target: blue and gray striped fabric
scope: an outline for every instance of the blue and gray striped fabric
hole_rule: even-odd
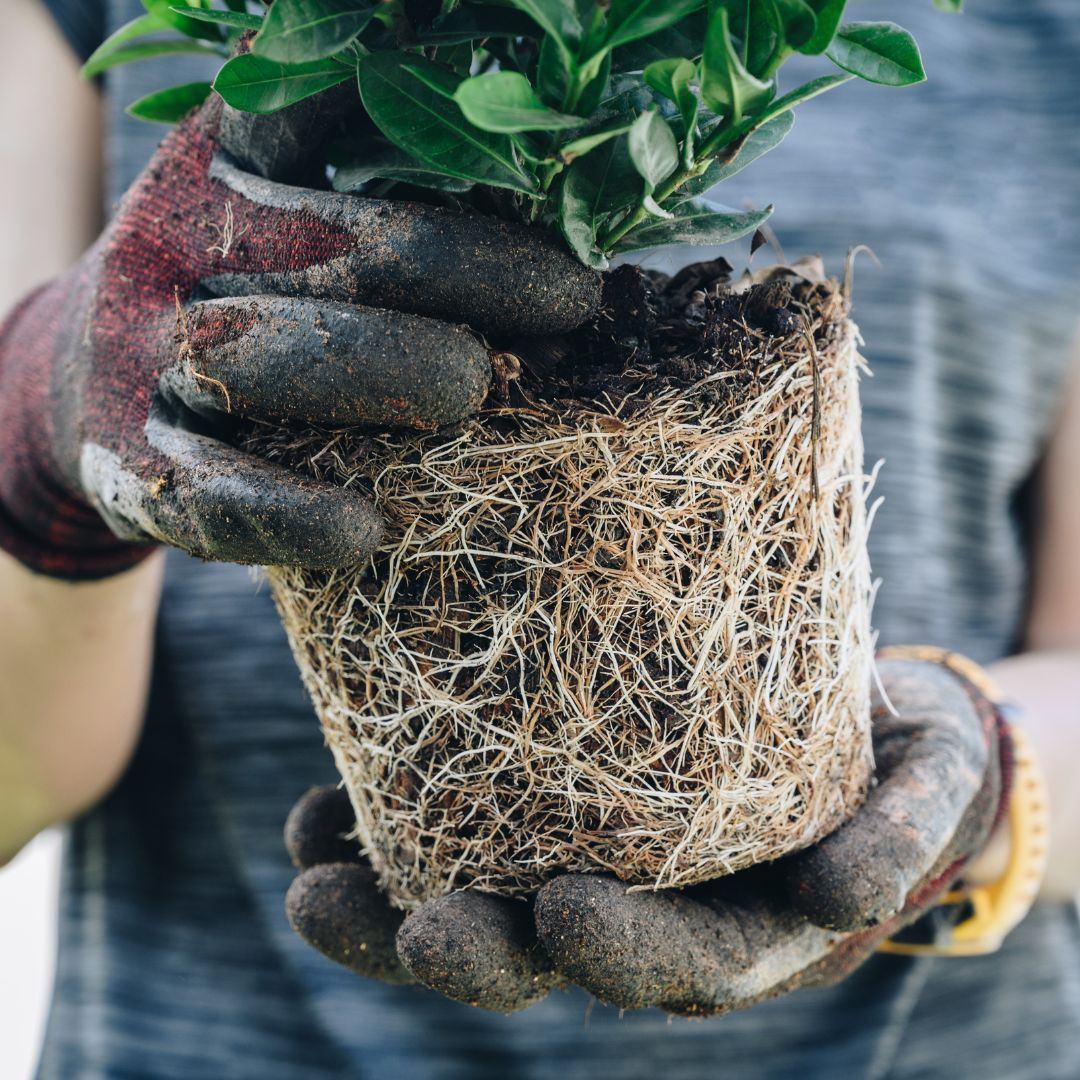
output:
[[[1075,1080],[1080,1076],[1080,932],[1074,907],[1038,908],[995,957],[945,962],[878,956],[837,989],[807,992],[709,1023],[671,1022],[658,1013],[621,1016],[571,991],[511,1019],[481,1014],[424,992],[364,983],[320,958],[290,934],[281,906],[292,873],[280,843],[280,827],[292,801],[310,785],[335,776],[267,595],[245,569],[198,564],[175,555],[170,562],[151,707],[139,753],[117,790],[70,830],[63,887],[58,985],[40,1075],[47,1080],[139,1077],[289,1080],[334,1076],[394,1080],[576,1080],[608,1075],[624,1080],[779,1080],[783,1078]],[[1053,424],[1080,315],[1080,17],[1074,0],[971,0],[962,19],[937,14],[929,1],[858,0],[853,18],[901,17],[923,44],[931,82],[903,93],[855,84],[804,108],[787,143],[717,194],[730,204],[777,202],[774,225],[789,254],[822,253],[835,271],[852,244],[870,244],[883,268],[859,267],[855,308],[875,375],[864,384],[868,457],[886,459],[876,491],[885,497],[872,540],[874,567],[883,580],[875,617],[883,642],[932,641],[989,661],[1016,648],[1029,583],[1023,496]],[[171,72],[152,64],[118,71],[107,82],[110,182],[114,200],[142,166],[161,132],[124,119],[122,105],[164,83],[198,75],[179,61]],[[84,50],[94,41],[76,36],[102,6],[90,0],[47,0]],[[140,12],[139,0],[106,0],[109,28]]]

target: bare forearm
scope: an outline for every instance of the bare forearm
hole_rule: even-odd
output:
[[[0,863],[9,859],[38,831],[83,809],[101,796],[120,774],[137,739],[146,696],[161,575],[161,558],[154,557],[131,571],[99,583],[71,584],[34,575],[0,552]]]
[[[999,661],[989,668],[995,681],[1007,697],[1022,707],[1022,724],[1032,744],[1046,777],[1050,801],[1051,832],[1048,870],[1041,895],[1044,900],[1068,900],[1080,892],[1080,789],[1075,774],[1080,757],[1080,649],[1046,649],[1025,653]],[[987,859],[986,876],[993,876],[994,862],[1000,862],[1001,850]]]

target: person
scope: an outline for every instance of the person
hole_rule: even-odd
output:
[[[168,384],[181,400],[146,400],[177,326],[143,247],[130,275],[126,264],[87,259],[17,307],[0,337],[0,487],[5,555],[0,556],[0,859],[48,824],[68,818],[56,992],[39,1073],[43,1076],[432,1077],[738,1076],[1072,1078],[1080,1073],[1080,936],[1076,908],[1080,815],[1070,771],[1080,745],[1075,703],[1080,693],[1080,506],[1073,478],[1080,463],[1080,377],[1075,356],[1080,219],[1077,70],[1080,31],[1064,0],[1037,0],[1020,10],[996,0],[956,20],[912,9],[905,18],[924,46],[931,82],[881,105],[868,88],[846,87],[827,108],[805,110],[787,144],[740,177],[729,203],[762,192],[779,204],[774,225],[790,252],[819,252],[835,267],[851,244],[868,243],[884,266],[859,277],[856,308],[874,377],[863,384],[868,459],[885,458],[871,554],[882,585],[874,617],[884,643],[927,642],[980,660],[1015,702],[1047,768],[1054,830],[1043,899],[994,956],[962,959],[874,955],[832,988],[802,991],[703,1023],[670,1022],[660,1009],[622,1015],[568,989],[510,1018],[464,1007],[429,991],[359,978],[309,949],[289,928],[281,903],[295,873],[279,840],[291,803],[312,785],[333,783],[333,771],[268,597],[239,566],[145,551],[148,537],[206,556],[342,561],[370,548],[379,525],[371,507],[272,473],[181,420],[201,389],[180,378]],[[142,171],[160,134],[124,119],[122,107],[171,75],[153,64],[116,71],[101,90],[78,82],[76,61],[140,8],[135,1],[16,0],[7,14],[9,62],[0,78],[7,164],[0,177],[7,257],[0,283],[5,304],[76,257],[94,232],[94,169],[101,169],[112,207]],[[122,256],[148,234],[132,227],[131,206],[182,243],[158,246],[163,281],[198,281],[209,263],[189,234],[204,195],[205,164],[168,182],[146,173],[115,216],[106,249]],[[301,272],[357,238],[359,226],[317,214],[302,236],[288,232],[290,208],[271,197],[247,212],[256,237],[289,237],[232,275]],[[223,348],[206,310],[187,309],[194,333]],[[160,466],[177,483],[154,499],[136,497]],[[130,294],[139,301],[116,335],[114,301]],[[330,519],[325,545],[304,544],[309,528]],[[888,17],[889,3],[866,0],[859,17]],[[202,161],[198,138],[172,162]],[[222,515],[235,512],[249,529],[221,529]]]

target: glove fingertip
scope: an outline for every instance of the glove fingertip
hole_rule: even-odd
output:
[[[866,842],[869,838],[860,834],[845,835],[842,830],[814,847],[793,857],[788,865],[787,882],[790,902],[795,911],[814,925],[833,931],[854,932],[873,927],[891,918],[904,907],[911,882],[902,868],[912,862],[912,852],[882,850],[881,846]]]
[[[558,981],[536,937],[529,905],[474,892],[458,892],[427,902],[405,919],[397,935],[397,949],[401,960],[418,981],[456,1001],[502,1013],[515,1013],[543,999]]]
[[[409,984],[414,980],[399,961],[395,947],[395,936],[402,919],[401,913],[391,909],[378,890],[374,874],[369,867],[352,864],[324,864],[307,869],[293,881],[286,895],[285,910],[290,925],[301,938],[325,956],[359,974],[393,984]]]
[[[346,791],[337,785],[311,787],[295,804],[286,819],[284,830],[284,842],[293,865],[301,871],[316,865],[328,863],[354,863],[363,862],[358,843],[346,836],[355,828],[355,814]]]

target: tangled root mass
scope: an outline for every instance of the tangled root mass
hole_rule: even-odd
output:
[[[356,813],[358,837],[393,902],[405,909],[461,886],[511,895],[528,893],[559,871],[607,871],[641,887],[679,886],[726,874],[811,844],[850,816],[865,794],[871,771],[868,704],[872,653],[855,333],[840,289],[823,279],[776,272],[742,292],[728,287],[721,263],[692,266],[671,280],[624,270],[610,280],[604,313],[575,338],[519,343],[495,359],[495,389],[479,418],[441,433],[259,431],[253,440],[260,452],[337,482],[369,488],[390,522],[386,540],[370,566],[340,572],[269,571],[276,601]]]

